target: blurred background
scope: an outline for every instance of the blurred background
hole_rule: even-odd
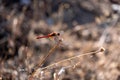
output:
[[[80,57],[76,62],[73,61],[74,64],[79,63],[74,70],[68,67],[73,64],[67,64],[67,66],[61,66],[67,63],[58,64],[58,68],[50,69],[46,69],[47,72],[44,72],[45,75],[42,75],[42,79],[41,79],[40,74],[36,74],[39,75],[32,80],[52,80],[54,73],[59,74],[61,69],[65,68],[62,74],[59,76],[60,80],[120,80],[120,37],[120,0],[0,0],[0,80],[27,80],[29,76],[37,65],[38,65],[41,60],[55,44],[54,40],[44,39],[39,40],[35,38],[39,35],[46,35],[52,32],[62,32],[61,36],[63,40],[62,44],[57,48],[44,64],[43,68],[53,63],[58,62],[71,57],[83,54],[87,52],[96,51],[101,47],[105,47],[105,52],[101,54],[97,54]],[[49,74],[45,73],[49,72]]]

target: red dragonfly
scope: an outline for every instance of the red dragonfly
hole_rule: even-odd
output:
[[[35,39],[47,38],[54,38],[56,40],[60,35],[60,33],[52,32],[54,33],[47,34],[49,35],[41,36],[39,36]]]

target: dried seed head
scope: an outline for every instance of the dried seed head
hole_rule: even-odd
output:
[[[100,50],[100,52],[104,52],[105,50],[105,48],[101,47]]]

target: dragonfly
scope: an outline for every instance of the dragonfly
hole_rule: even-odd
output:
[[[49,51],[48,53],[41,61],[38,65],[39,67],[43,65],[47,59],[53,52],[58,46],[59,48],[59,46],[62,41],[63,40],[59,38],[60,34],[61,33],[54,32],[47,35],[43,36],[37,36],[36,39],[49,38],[55,38],[53,39],[57,40],[57,44],[52,47]]]
[[[58,32],[53,32],[47,35],[41,36],[37,36],[36,39],[48,38],[53,39],[53,37],[55,41],[58,41],[60,36],[60,33]]]

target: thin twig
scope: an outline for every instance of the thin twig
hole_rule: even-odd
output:
[[[38,67],[42,67],[42,66],[50,55],[51,55],[56,48],[58,48],[61,42],[61,39],[57,44],[52,47],[48,53],[41,61],[38,65]]]
[[[72,60],[74,61],[74,59],[77,59],[83,56],[94,54],[96,54],[100,52],[104,52],[106,50],[104,48],[100,48],[100,49],[96,51],[83,54],[76,56],[63,60],[56,63],[54,63],[46,67],[36,69],[36,72],[35,70],[34,74],[31,75],[32,78],[35,77],[35,73],[38,74],[39,74],[39,72],[49,69],[51,69],[53,66],[53,69],[56,65],[56,68],[58,64],[65,63],[69,61],[73,61]],[[64,65],[64,68],[67,68],[74,67],[79,64],[79,60],[76,64],[75,62],[75,65],[71,65],[66,67]],[[29,80],[31,79],[30,77]],[[55,46],[54,48],[56,48]],[[53,48],[52,47],[52,49],[53,49]]]
[[[46,67],[40,69],[41,71],[47,69],[52,66],[56,66],[56,64],[64,63],[68,61],[75,60],[73,59],[79,58],[83,56],[94,54],[101,52],[104,52],[105,50],[105,49],[101,47],[100,49],[94,52],[91,52],[83,54],[76,56],[63,60],[56,63],[54,63]]]
[[[63,40],[59,40],[57,44],[52,47],[54,48],[51,48],[47,55],[44,57],[38,65],[34,72],[32,73],[29,79],[30,80],[31,80],[31,77],[32,79],[34,75],[41,66],[42,68],[42,66],[50,55],[52,54],[55,49],[59,47],[59,46],[62,41]]]

